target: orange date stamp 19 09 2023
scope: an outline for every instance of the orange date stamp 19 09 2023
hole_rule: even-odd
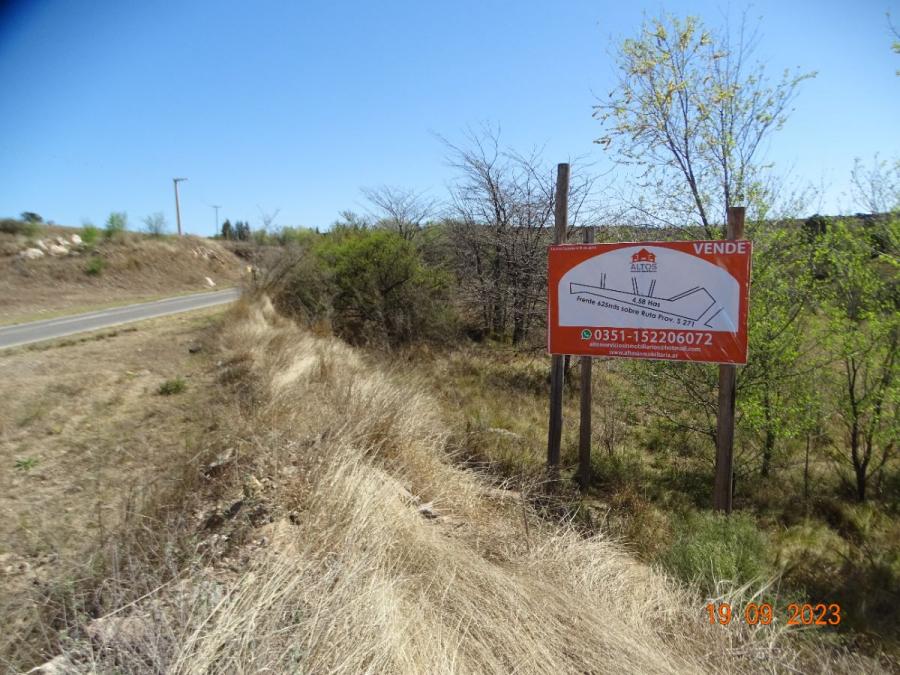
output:
[[[775,611],[770,603],[748,603],[741,613],[740,608],[733,608],[729,603],[707,603],[706,608],[710,624],[728,625],[733,620],[742,621],[749,625],[770,625],[775,619]],[[829,604],[823,603],[812,604],[806,603],[791,603],[785,609],[788,626],[838,626],[841,621],[841,606],[833,602]]]

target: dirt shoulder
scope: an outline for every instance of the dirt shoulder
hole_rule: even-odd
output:
[[[0,656],[22,664],[41,643],[30,634],[44,586],[74,580],[91,562],[91,554],[120,522],[127,503],[137,501],[178,478],[177,473],[203,448],[205,398],[210,395],[212,378],[209,351],[200,347],[210,324],[223,310],[212,309],[147,321],[112,330],[0,353],[0,470],[0,481],[6,488],[0,495],[0,611],[0,623],[7,628],[0,640]],[[158,393],[164,382],[184,382],[183,390],[169,395]]]

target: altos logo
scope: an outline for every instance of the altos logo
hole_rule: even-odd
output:
[[[632,255],[631,272],[635,273],[648,272],[657,272],[656,256],[651,252],[643,248],[636,253]]]

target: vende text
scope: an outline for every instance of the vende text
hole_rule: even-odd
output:
[[[709,255],[713,254],[717,255],[744,254],[748,251],[748,242],[744,241],[723,241],[721,242],[703,242],[695,244],[693,247],[696,254],[705,254]]]

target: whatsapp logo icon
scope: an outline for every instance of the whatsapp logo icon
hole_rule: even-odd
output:
[[[586,328],[582,330],[581,335],[582,340],[588,340],[590,339],[592,334],[591,330]]]

